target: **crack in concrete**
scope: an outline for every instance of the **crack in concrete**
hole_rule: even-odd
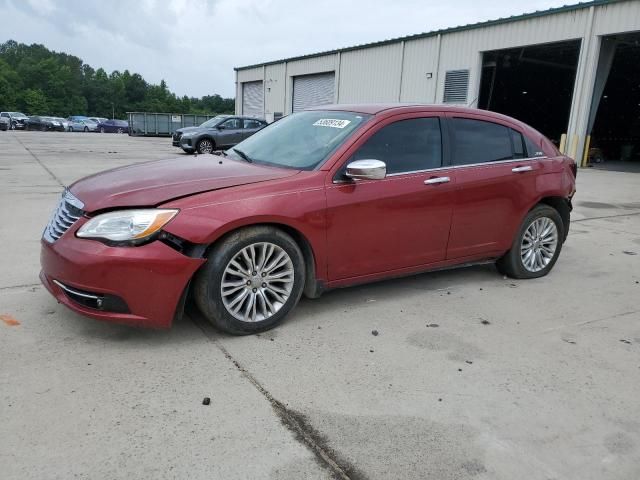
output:
[[[13,137],[36,161],[50,176],[54,180],[62,187],[64,188],[65,186],[63,182],[32,152],[18,137],[14,135]]]
[[[189,312],[188,316],[203,333],[223,354],[250,383],[267,399],[285,427],[294,433],[298,440],[306,446],[315,456],[321,467],[329,469],[335,478],[343,480],[353,480],[347,472],[356,470],[352,467],[340,464],[330,453],[327,449],[322,446],[323,442],[315,431],[301,419],[299,415],[294,413],[278,400],[237,360],[231,354],[212,333],[210,324],[196,312]],[[360,473],[356,478],[364,478]]]
[[[563,329],[563,328],[572,327],[582,326],[604,321],[611,320],[617,318],[635,314],[640,312],[640,310],[633,310],[612,315],[604,317],[571,324],[566,324],[547,329],[541,332],[546,333]]]
[[[0,291],[24,288],[31,288],[41,286],[41,284],[39,283],[34,283],[32,284],[26,284],[16,285],[10,286],[0,287]]]
[[[632,212],[634,213],[620,214],[613,215],[594,217],[590,217],[581,219],[571,220],[571,223],[583,222],[593,220],[612,218],[621,217],[631,216],[635,216],[640,215],[640,212]]]

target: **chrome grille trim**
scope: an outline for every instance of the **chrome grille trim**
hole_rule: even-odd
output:
[[[63,193],[60,201],[43,233],[43,237],[47,242],[52,243],[59,239],[84,213],[84,204],[66,189]]]

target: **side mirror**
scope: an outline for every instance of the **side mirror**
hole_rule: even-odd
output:
[[[226,127],[223,125],[218,125],[216,128],[219,130],[224,130]]]
[[[380,160],[372,159],[368,159],[364,160],[359,160],[348,163],[346,171],[346,176],[355,180],[356,179],[380,180],[386,178],[386,164]]]

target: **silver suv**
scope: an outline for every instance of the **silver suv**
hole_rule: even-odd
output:
[[[221,150],[233,147],[268,124],[265,120],[248,117],[225,115],[220,115],[210,119],[196,127],[187,127],[176,130],[173,136],[172,141],[173,146],[180,147],[187,153],[210,153],[216,150]]]
[[[9,122],[9,127],[11,130],[20,129],[25,129],[26,125],[26,121],[28,118],[26,115],[20,112],[0,112],[0,116],[8,120]]]

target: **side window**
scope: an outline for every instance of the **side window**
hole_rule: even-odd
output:
[[[242,128],[241,125],[241,120],[236,118],[235,118],[225,121],[222,125],[227,129],[238,129]]]
[[[453,165],[464,165],[499,161],[512,159],[513,155],[509,128],[495,123],[480,120],[461,118],[452,118],[452,125],[454,130]]]
[[[366,159],[377,159],[386,163],[388,174],[416,171],[442,167],[442,149],[440,121],[437,117],[425,118],[403,120],[387,125],[377,132],[364,143],[353,156],[350,161]]]
[[[9,117],[9,114],[5,113],[2,113],[1,116],[4,117]]]
[[[262,125],[259,121],[250,119],[244,119],[243,121],[244,125],[244,129],[251,129],[258,128]]]
[[[544,156],[544,151],[543,153],[542,148],[530,139],[524,135],[525,145],[526,145],[527,157],[530,158],[539,157]]]
[[[513,159],[520,159],[528,157],[525,152],[524,145],[523,137],[521,133],[515,130],[511,129],[510,131],[513,144]]]

